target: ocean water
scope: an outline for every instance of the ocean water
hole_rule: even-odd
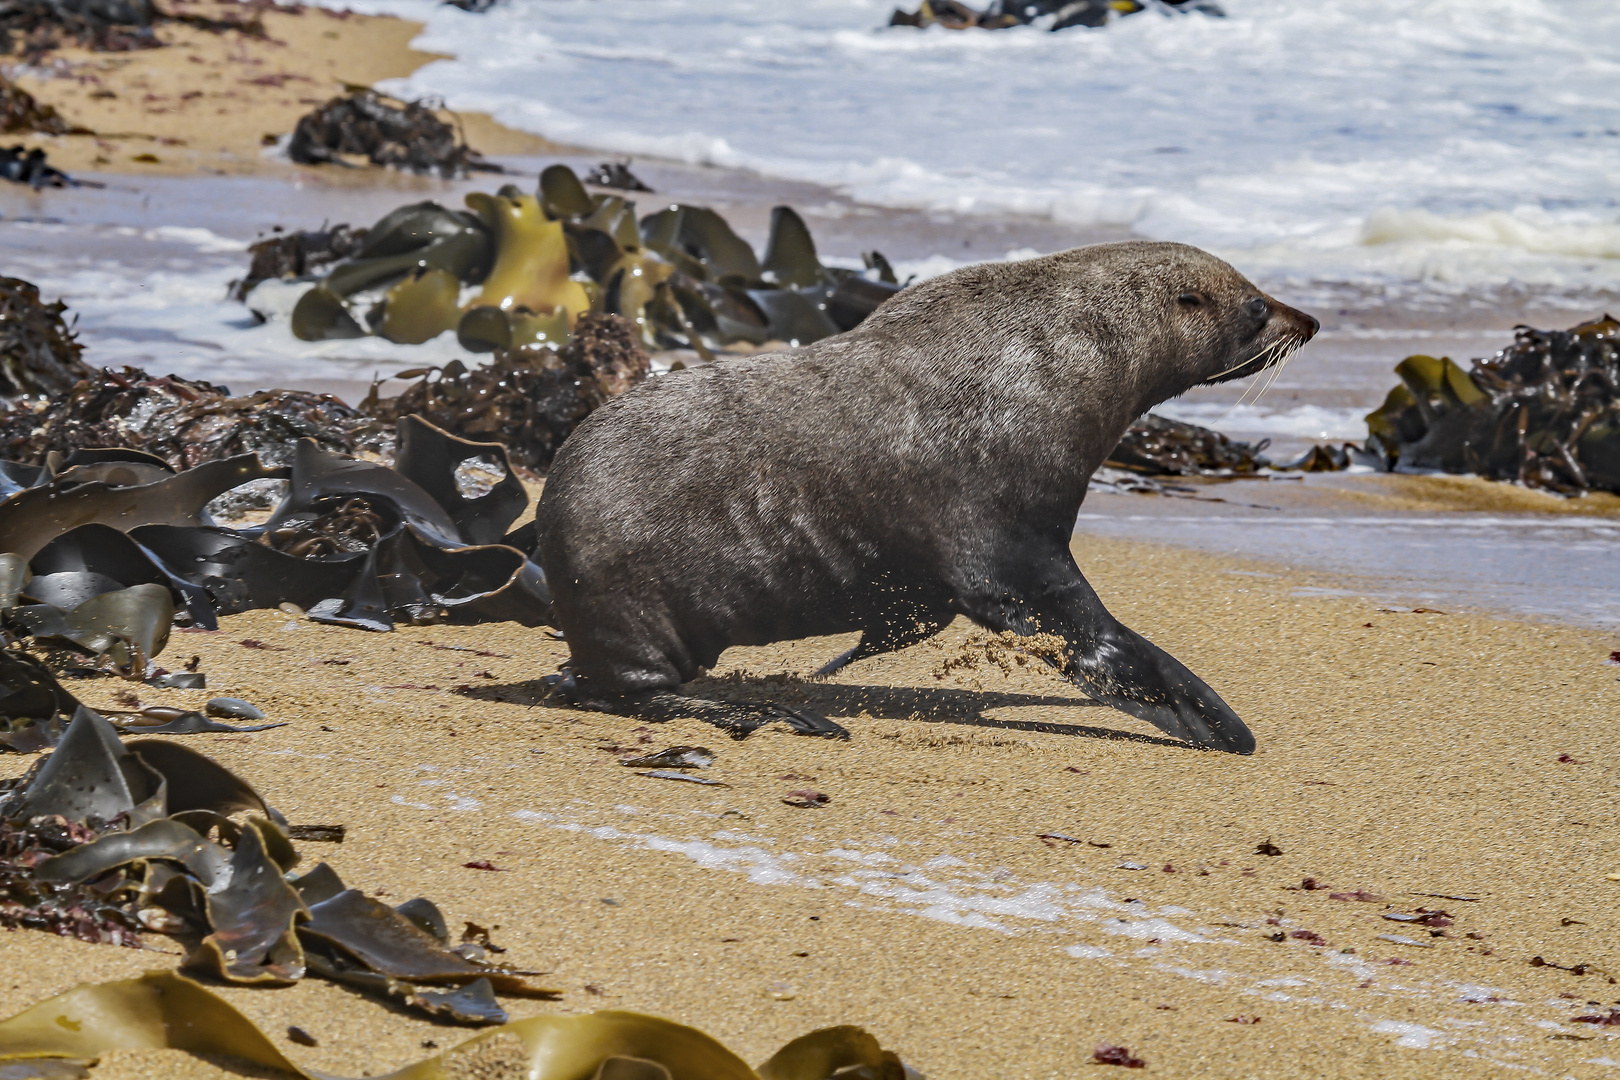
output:
[[[886,27],[891,0],[513,0],[479,16],[427,0],[321,0],[425,21],[417,47],[453,55],[387,87],[406,96],[440,96],[451,108],[491,112],[505,124],[586,148],[738,168],[826,185],[867,204],[967,213],[1016,213],[1188,242],[1214,250],[1267,284],[1352,284],[1398,296],[1455,298],[1515,286],[1567,296],[1620,288],[1620,213],[1614,181],[1620,162],[1620,5],[1610,0],[1222,0],[1229,17],[1141,13],[1097,31],[1024,28],[995,32]]]

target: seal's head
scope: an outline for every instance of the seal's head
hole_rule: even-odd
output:
[[[1200,249],[1179,243],[1134,241],[1078,248],[1021,264],[1008,264],[1007,276],[1044,281],[1055,294],[1046,299],[1053,310],[1071,313],[1054,321],[1075,333],[1078,340],[1105,343],[1116,365],[1111,376],[1141,392],[1137,405],[1144,409],[1192,388],[1249,376],[1283,362],[1318,331],[1317,320],[1268,296],[1229,264]]]
[[[1160,298],[1177,336],[1185,343],[1184,360],[1188,385],[1209,385],[1250,376],[1284,361],[1315,335],[1320,326],[1316,319],[1265,294],[1230,265],[1204,251],[1186,246],[1163,244],[1157,284]]]

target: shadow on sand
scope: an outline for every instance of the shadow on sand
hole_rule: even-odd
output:
[[[985,715],[992,710],[1029,707],[1108,708],[1103,703],[1087,698],[954,689],[856,685],[733,675],[725,678],[702,678],[682,686],[681,692],[691,696],[742,702],[770,702],[803,709],[845,722],[865,717],[939,724],[956,724],[984,728],[1147,744],[1189,750],[1197,749],[1180,740],[1090,725],[999,718]],[[475,699],[531,706],[556,703],[548,700],[550,686],[542,679],[459,688],[456,692]]]

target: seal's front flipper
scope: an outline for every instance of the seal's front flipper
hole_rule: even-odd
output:
[[[799,735],[849,739],[848,731],[836,723],[813,713],[772,703],[735,702],[687,696],[667,691],[620,695],[595,694],[570,675],[557,678],[550,686],[553,699],[574,707],[630,717],[656,723],[689,717],[713,724],[740,740],[772,722],[785,722]]]
[[[1254,753],[1257,741],[1244,723],[1210,687],[1169,654],[1113,618],[1066,554],[1063,563],[1047,563],[1045,579],[1031,582],[1027,576],[1015,586],[991,590],[962,602],[965,614],[989,628],[1026,634],[1043,633],[1061,636],[1069,646],[1067,659],[1061,666],[1062,673],[1097,700],[1150,723],[1167,733],[1199,747],[1246,755]]]
[[[1112,628],[1087,642],[1071,639],[1071,656],[1063,672],[1096,699],[1155,725],[1162,731],[1200,747],[1245,755],[1255,752],[1256,740],[1245,724],[1212,689],[1177,660],[1135,632],[1112,620]]]

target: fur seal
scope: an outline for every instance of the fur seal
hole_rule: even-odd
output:
[[[1279,362],[1315,335],[1317,320],[1270,298],[1223,261],[1191,246],[1129,241],[1080,248],[1025,261],[970,266],[905,289],[852,331],[788,352],[733,359],[656,378],[597,409],[576,429],[553,463],[537,512],[537,554],[572,656],[555,690],[574,705],[656,720],[693,715],[742,735],[781,718],[805,734],[848,735],[830,720],[778,706],[682,697],[676,689],[716,662],[724,648],[860,630],[861,641],[822,672],[923,641],[960,614],[993,631],[1059,634],[1070,646],[1062,672],[1089,695],[1201,747],[1252,754],[1254,736],[1216,693],[1182,664],[1109,615],[1069,554],[1072,529],[1092,474],[1138,415],[1189,388],[1248,376]]]

